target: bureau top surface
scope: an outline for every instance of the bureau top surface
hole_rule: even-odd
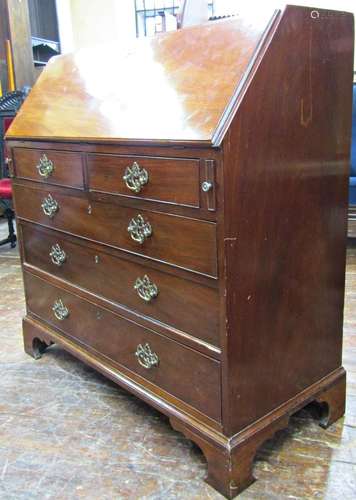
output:
[[[100,46],[53,58],[44,70],[22,107],[7,134],[7,138],[65,140],[114,141],[141,141],[213,144],[214,134],[224,120],[224,114],[229,107],[239,84],[246,74],[249,65],[273,12],[262,15],[215,22],[162,34],[150,39],[136,40],[124,46]]]

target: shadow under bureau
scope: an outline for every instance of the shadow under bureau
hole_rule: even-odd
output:
[[[313,400],[321,404],[321,424],[326,427],[344,414],[345,373],[341,365],[342,332],[353,59],[353,15],[288,6],[263,23],[242,18],[212,23],[162,35],[116,51],[110,61],[95,58],[95,48],[51,59],[7,133],[23,269],[27,309],[23,327],[25,351],[37,358],[54,342],[170,417],[171,425],[197,443],[208,461],[208,483],[231,499],[253,481],[252,464],[258,446],[288,423],[289,416]]]

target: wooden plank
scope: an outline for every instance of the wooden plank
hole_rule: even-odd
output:
[[[12,49],[15,74],[15,81],[16,89],[20,89],[24,86],[32,86],[34,82],[34,71],[32,53],[31,38],[28,5],[26,0],[12,0],[8,5],[9,27]]]

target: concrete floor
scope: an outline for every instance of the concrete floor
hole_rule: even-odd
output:
[[[24,313],[24,302],[21,272],[17,249],[0,248],[0,498],[8,500],[37,499],[84,499],[109,500],[125,498],[138,499],[217,499],[224,498],[203,482],[206,466],[203,456],[197,447],[173,430],[163,416],[60,349],[54,346],[37,362],[23,353],[21,333],[21,319]],[[320,428],[307,411],[303,411],[291,420],[291,426],[261,448],[255,461],[255,475],[258,480],[238,498],[245,499],[336,499],[351,500],[356,498],[356,244],[348,248],[346,305],[345,310],[344,365],[348,372],[348,391],[346,416],[326,431]],[[0,240],[6,228],[0,219]]]

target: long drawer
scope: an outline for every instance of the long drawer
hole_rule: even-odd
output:
[[[20,185],[14,185],[16,209],[17,216],[50,227],[106,244],[120,249],[149,257],[161,261],[212,276],[217,276],[216,223],[209,222],[145,210],[139,210],[102,202],[89,202],[85,196],[77,196],[68,191],[62,190],[51,191]]]
[[[218,290],[159,271],[143,265],[133,263],[106,253],[104,246],[101,251],[89,247],[80,240],[73,241],[57,232],[50,230],[41,229],[31,224],[23,224],[22,228],[25,262],[58,277],[127,307],[137,312],[155,319],[214,345],[219,346],[218,333],[219,307]]]
[[[12,149],[15,171],[17,177],[45,183],[82,189],[84,185],[83,178],[83,171],[82,154],[78,152],[70,152],[51,150],[45,150],[16,147]]]
[[[217,421],[221,421],[220,367],[220,363],[178,343],[142,327],[92,303],[52,285],[28,273],[24,273],[24,277],[28,311],[75,340],[85,345],[118,364],[123,366],[202,412]]]
[[[199,207],[199,159],[172,158],[126,157],[117,155],[97,154],[90,154],[87,159],[89,190],[126,196],[133,196],[143,199],[159,201],[190,206]]]

